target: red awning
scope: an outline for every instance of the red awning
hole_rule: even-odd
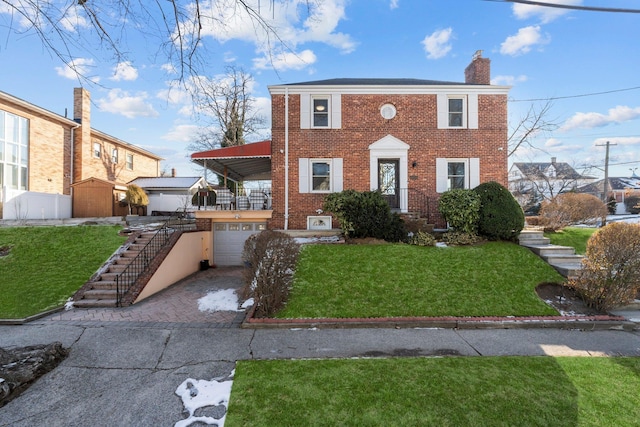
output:
[[[271,141],[262,141],[238,146],[228,147],[200,152],[194,153],[190,156],[192,161],[222,176],[226,176],[234,181],[267,180],[271,180]]]

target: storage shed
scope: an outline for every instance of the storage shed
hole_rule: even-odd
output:
[[[72,190],[73,200],[72,204],[73,208],[72,216],[76,218],[99,217],[124,216],[128,214],[128,206],[122,206],[120,202],[125,199],[126,191],[126,185],[100,179],[96,178],[90,178],[71,184]]]

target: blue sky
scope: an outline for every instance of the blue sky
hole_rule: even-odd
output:
[[[477,49],[491,60],[493,84],[511,85],[509,109],[511,126],[517,124],[529,108],[542,106],[547,98],[555,98],[547,118],[559,125],[555,131],[537,136],[532,141],[536,149],[522,148],[509,161],[547,161],[552,157],[576,166],[587,165],[596,166],[587,173],[602,177],[606,140],[611,142],[609,176],[629,176],[634,168],[640,176],[640,44],[638,38],[640,14],[584,11],[542,7],[496,1],[470,0],[321,0],[318,18],[310,21],[298,13],[304,0],[275,0],[275,10],[268,0],[248,0],[259,5],[264,18],[276,27],[290,50],[281,55],[274,51],[270,61],[263,40],[241,15],[228,20],[223,33],[219,26],[203,27],[203,41],[213,64],[206,78],[219,79],[227,64],[242,68],[254,76],[252,93],[262,114],[269,120],[269,85],[342,77],[403,77],[463,82],[465,69]],[[187,147],[200,123],[193,116],[190,98],[169,83],[173,77],[156,42],[131,29],[125,35],[127,58],[118,64],[108,52],[94,48],[71,50],[76,66],[93,80],[81,83],[92,93],[92,127],[149,150],[165,158],[163,169],[175,168],[180,176],[202,175],[202,171],[189,162]],[[0,90],[62,115],[72,115],[73,88],[81,85],[76,75],[45,48],[35,34],[14,21],[12,31],[8,30],[10,15],[0,3]],[[639,0],[545,0],[549,3],[640,9]],[[72,34],[80,34],[86,24],[81,15],[74,15],[75,7],[66,8]],[[229,0],[200,0],[201,8]],[[267,131],[251,138],[256,141],[268,135]]]

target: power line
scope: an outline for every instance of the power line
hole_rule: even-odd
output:
[[[573,95],[553,97],[544,98],[526,99],[519,99],[521,100],[511,99],[508,101],[512,102],[521,102],[544,101],[551,101],[555,100],[576,98],[594,96],[628,91],[640,89],[640,86],[627,88],[612,90],[600,92],[596,92],[584,94]],[[484,0],[487,1],[503,1],[501,0]]]
[[[521,0],[484,0],[487,1],[502,2],[517,3],[545,7],[557,8],[574,10],[591,11],[604,12],[627,13],[640,13],[640,9],[617,8],[588,6],[570,5],[550,3],[537,1]]]

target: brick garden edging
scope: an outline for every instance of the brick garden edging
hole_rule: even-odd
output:
[[[293,319],[257,318],[253,317],[254,310],[252,306],[241,326],[246,329],[253,329],[332,328],[336,329],[347,328],[432,328],[455,329],[528,329],[543,328],[566,329],[599,330],[617,329],[622,330],[635,330],[638,326],[633,322],[627,321],[624,317],[607,315],[581,316],[555,316],[501,317],[457,317],[453,316],[437,317],[396,317],[374,318],[337,318]]]

